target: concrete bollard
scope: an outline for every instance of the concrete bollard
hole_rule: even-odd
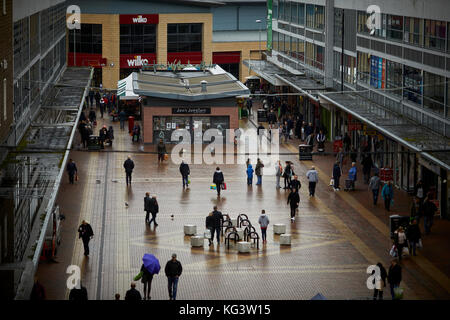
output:
[[[280,245],[291,245],[291,234],[281,234],[280,237]]]
[[[195,235],[197,231],[196,225],[184,225],[184,234],[187,235]]]
[[[274,234],[281,234],[286,233],[286,225],[284,224],[274,224],[273,229]]]

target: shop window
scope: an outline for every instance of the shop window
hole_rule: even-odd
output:
[[[365,83],[369,83],[370,75],[370,61],[369,56],[367,53],[359,52],[357,54],[357,70],[358,80],[361,81]]]
[[[298,39],[297,50],[297,55],[296,55],[298,60],[303,61],[304,61],[305,45],[305,44],[304,40],[302,40]]]
[[[306,42],[306,55],[305,60],[306,64],[313,66],[314,64],[314,46],[312,43],[308,42]]]
[[[69,52],[74,52],[74,40],[75,42],[75,52],[79,53],[102,54],[102,24],[81,24],[81,30],[69,30]],[[75,33],[75,41],[74,38],[74,31]]]
[[[307,4],[306,7],[306,27],[310,28],[314,28],[314,5]]]
[[[342,23],[343,9],[338,8],[334,8],[334,45],[338,47],[342,47]]]
[[[285,4],[285,0],[280,0],[279,5],[278,19],[280,20],[284,20],[284,12]]]
[[[406,17],[405,20],[405,26],[404,41],[408,43],[413,45],[422,46],[423,44],[423,19]]]
[[[298,24],[298,4],[294,2],[292,2],[291,7],[291,20],[289,20],[293,23]]]
[[[290,1],[286,1],[285,3],[285,7],[283,20],[289,22],[291,21],[291,3]]]
[[[279,52],[284,52],[284,43],[285,45],[284,41],[285,35],[282,33],[277,34],[279,35]]]
[[[403,68],[402,64],[386,60],[386,85],[387,89],[400,88],[399,90],[389,90],[389,94],[390,93],[397,95],[401,95],[402,80]]]
[[[403,16],[389,15],[387,17],[387,38],[390,39],[400,41],[404,40],[403,39]]]
[[[323,70],[324,66],[324,48],[320,46],[315,45],[316,47],[315,65],[315,67],[321,70]]]
[[[370,79],[370,85],[375,88],[385,88],[385,62],[386,60],[376,56],[371,56],[370,61],[371,66]]]
[[[305,4],[303,3],[299,3],[298,6],[298,24],[301,25],[305,25]]]
[[[279,51],[279,47],[278,42],[279,33],[275,31],[273,31],[272,40],[272,49],[276,51]]]
[[[168,24],[168,31],[167,40],[168,52],[195,52],[202,51],[202,24]]]
[[[404,66],[403,83],[404,88],[403,92],[403,96],[408,100],[418,104],[422,104],[422,75],[420,70],[406,65]]]
[[[440,76],[432,73],[424,72],[423,75],[424,82],[423,93],[423,102],[424,106],[432,111],[444,116],[445,108],[444,109],[445,89],[445,77]]]
[[[272,6],[272,19],[273,19],[277,20],[278,18],[278,0],[274,0]]]
[[[425,47],[444,51],[445,49],[446,27],[446,23],[442,21],[430,20],[425,20]]]
[[[315,12],[314,25],[315,29],[322,30],[324,29],[325,15],[325,13],[324,6],[315,6]]]

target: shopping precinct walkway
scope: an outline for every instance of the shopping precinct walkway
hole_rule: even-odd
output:
[[[115,140],[110,152],[108,147],[100,152],[72,151],[71,156],[77,164],[80,179],[74,186],[65,181],[58,198],[61,211],[66,217],[63,228],[63,237],[56,263],[41,262],[38,272],[39,280],[46,287],[48,299],[67,299],[66,267],[74,263],[82,268],[82,283],[88,290],[89,299],[113,299],[116,292],[123,297],[133,278],[139,271],[144,253],[153,253],[160,260],[162,271],[153,278],[151,299],[168,299],[167,281],[162,268],[173,252],[178,253],[178,259],[183,265],[183,273],[179,281],[178,299],[309,299],[319,292],[329,299],[371,299],[372,293],[366,286],[366,268],[381,261],[388,269],[390,241],[387,224],[387,216],[380,203],[376,209],[370,204],[365,185],[353,193],[335,192],[328,186],[332,157],[315,157],[314,162],[321,178],[314,198],[309,198],[305,174],[313,162],[299,162],[297,148],[289,144],[280,148],[282,162],[290,159],[302,183],[300,209],[295,221],[291,224],[286,190],[275,189],[275,176],[263,176],[263,186],[246,186],[245,164],[220,165],[228,187],[220,199],[209,188],[216,165],[191,165],[191,187],[184,192],[178,166],[169,162],[158,166],[157,155],[141,151],[154,151],[154,146],[142,147],[132,143],[127,131],[120,131],[118,124],[114,122]],[[432,234],[424,239],[424,248],[417,257],[406,258],[402,263],[406,299],[450,299],[448,254],[450,224],[446,221],[437,221]],[[199,233],[203,233],[206,216],[214,205],[234,218],[241,213],[246,213],[255,226],[261,209],[265,209],[270,219],[267,244],[248,254],[238,254],[234,248],[227,250],[223,244],[200,248],[191,248],[189,238],[183,235],[183,224],[196,224]],[[147,227],[144,222],[143,199],[146,191],[156,195],[159,203],[158,227]],[[90,244],[91,252],[88,258],[84,257],[81,242],[76,231],[81,219],[89,220],[95,235]],[[279,236],[273,235],[272,228],[274,223],[284,223],[293,237],[292,246],[279,246]],[[135,162],[132,187],[126,188],[123,163],[129,153]],[[402,213],[408,206],[406,196],[397,191],[394,213]],[[252,127],[251,123],[242,120],[242,127]],[[385,299],[390,298],[389,290],[385,288]],[[104,123],[100,119],[98,128]],[[104,121],[109,126],[109,118]]]

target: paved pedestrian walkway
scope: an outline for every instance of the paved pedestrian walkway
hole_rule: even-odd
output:
[[[275,176],[264,176],[262,186],[246,186],[245,164],[220,165],[228,187],[220,199],[209,188],[216,165],[191,165],[191,188],[183,190],[179,166],[172,163],[157,164],[157,154],[149,153],[156,147],[132,143],[127,131],[120,131],[118,123],[114,123],[115,139],[113,146],[99,152],[72,151],[71,156],[77,164],[80,180],[73,186],[64,181],[57,201],[66,217],[63,228],[63,239],[58,252],[57,263],[41,263],[38,272],[40,280],[46,288],[49,299],[64,299],[68,297],[66,267],[71,264],[81,266],[82,282],[88,291],[89,299],[113,299],[116,292],[123,297],[133,278],[139,271],[144,253],[151,253],[159,258],[162,268],[161,273],[153,278],[151,299],[168,299],[167,282],[163,270],[173,251],[178,254],[178,259],[183,265],[183,273],[180,277],[178,299],[309,299],[319,292],[329,299],[371,299],[372,293],[366,286],[366,268],[381,261],[388,269],[390,241],[382,210],[368,205],[361,190],[353,194],[335,193],[328,186],[326,173],[328,169],[326,160],[315,157],[314,162],[319,169],[320,181],[314,198],[308,197],[305,175],[312,162],[299,162],[297,153],[291,145],[282,146],[280,160],[294,161],[294,170],[299,175],[302,185],[300,192],[301,201],[295,223],[291,223],[286,191],[275,189]],[[191,248],[189,237],[183,235],[183,224],[195,224],[199,233],[204,231],[205,218],[214,205],[232,217],[244,212],[259,231],[257,220],[261,209],[265,209],[270,219],[267,243],[249,254],[237,254],[235,247],[228,250],[222,244],[201,248]],[[427,237],[424,241],[425,248],[418,257],[408,258],[403,261],[405,297],[411,299],[448,299],[450,295],[448,284],[448,266],[437,263],[425,254],[429,246]],[[157,218],[159,227],[147,227],[144,222],[143,199],[146,192],[157,196],[160,208]],[[76,230],[82,219],[89,220],[95,235],[90,244],[92,254],[86,259]],[[274,223],[284,223],[293,237],[291,246],[279,246],[279,236],[273,234]],[[126,187],[123,163],[129,153],[135,163],[132,186]],[[439,236],[448,225],[438,222],[430,238]],[[250,127],[249,122],[241,121],[241,127]],[[385,297],[389,299],[389,290],[385,289]],[[104,122],[99,120],[98,129]]]

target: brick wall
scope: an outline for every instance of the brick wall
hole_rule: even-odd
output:
[[[6,139],[10,131],[10,127],[13,121],[13,42],[12,38],[13,30],[12,0],[6,0],[6,15],[3,14],[3,3],[0,1],[0,63],[1,61],[0,68],[0,145]],[[6,103],[5,105],[4,82],[6,78]],[[5,109],[6,111],[6,118],[5,115]]]
[[[182,114],[172,115],[172,107],[153,107],[143,107],[142,125],[143,131],[143,139],[144,143],[153,143],[153,116],[194,116],[189,114]],[[237,106],[232,106],[228,107],[211,107],[211,114],[205,116],[229,116],[230,124],[230,129],[235,129],[239,127],[239,117],[238,110]],[[201,116],[203,115],[194,115],[197,116]]]

